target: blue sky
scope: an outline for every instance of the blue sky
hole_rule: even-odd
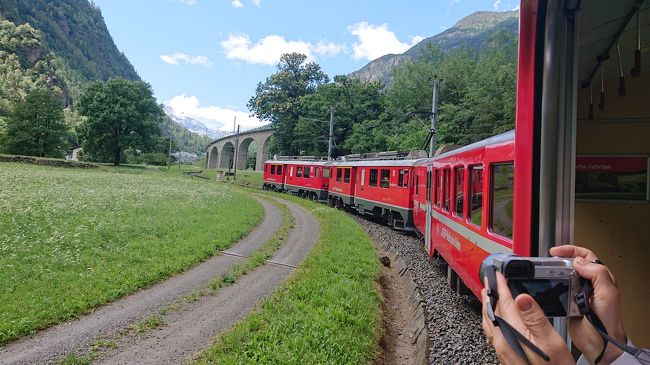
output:
[[[389,53],[402,53],[419,40],[440,33],[467,15],[479,10],[500,11],[513,10],[520,2],[515,0],[313,0],[92,0],[100,7],[110,32],[119,49],[124,52],[143,79],[151,84],[159,102],[172,106],[177,114],[197,118],[213,129],[232,130],[234,116],[244,129],[264,124],[251,116],[245,105],[254,93],[256,85],[272,74],[282,53],[297,51],[305,53],[331,77],[358,70],[372,60]]]

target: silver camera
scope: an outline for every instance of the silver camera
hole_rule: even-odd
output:
[[[513,255],[499,254],[491,254],[481,264],[480,273],[481,279],[485,276],[486,270],[489,266],[493,266],[504,275],[508,282],[508,286],[513,296],[525,293],[531,295],[543,310],[547,317],[579,317],[581,314],[575,300],[576,294],[582,291],[584,280],[578,275],[573,266],[573,260],[559,257],[521,257]]]

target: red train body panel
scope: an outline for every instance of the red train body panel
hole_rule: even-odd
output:
[[[420,161],[416,164],[415,173],[419,185],[414,196],[414,215],[416,228],[425,235],[425,246],[430,254],[439,253],[474,294],[479,297],[482,286],[478,273],[481,262],[490,253],[501,252],[508,253],[513,251],[513,214],[514,154],[514,132],[509,132],[441,155],[434,158]],[[427,223],[427,213],[431,217]]]

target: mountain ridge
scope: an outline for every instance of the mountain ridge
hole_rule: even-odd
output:
[[[401,54],[388,54],[370,62],[360,69],[349,74],[349,77],[356,78],[363,82],[380,81],[389,87],[392,81],[392,74],[394,69],[404,63],[421,58],[424,48],[431,47],[438,47],[442,53],[447,53],[459,48],[468,48],[472,50],[479,51],[483,49],[489,41],[490,37],[501,32],[507,32],[518,33],[518,28],[512,26],[518,23],[518,10],[502,12],[480,11],[471,14],[461,19],[453,26],[433,36],[424,39]]]

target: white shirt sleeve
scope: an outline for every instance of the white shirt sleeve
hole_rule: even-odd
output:
[[[633,356],[626,352],[622,352],[624,353],[611,363],[611,365],[640,365],[639,361]],[[582,354],[575,365],[592,365]],[[627,346],[634,346],[632,342],[628,339]]]

